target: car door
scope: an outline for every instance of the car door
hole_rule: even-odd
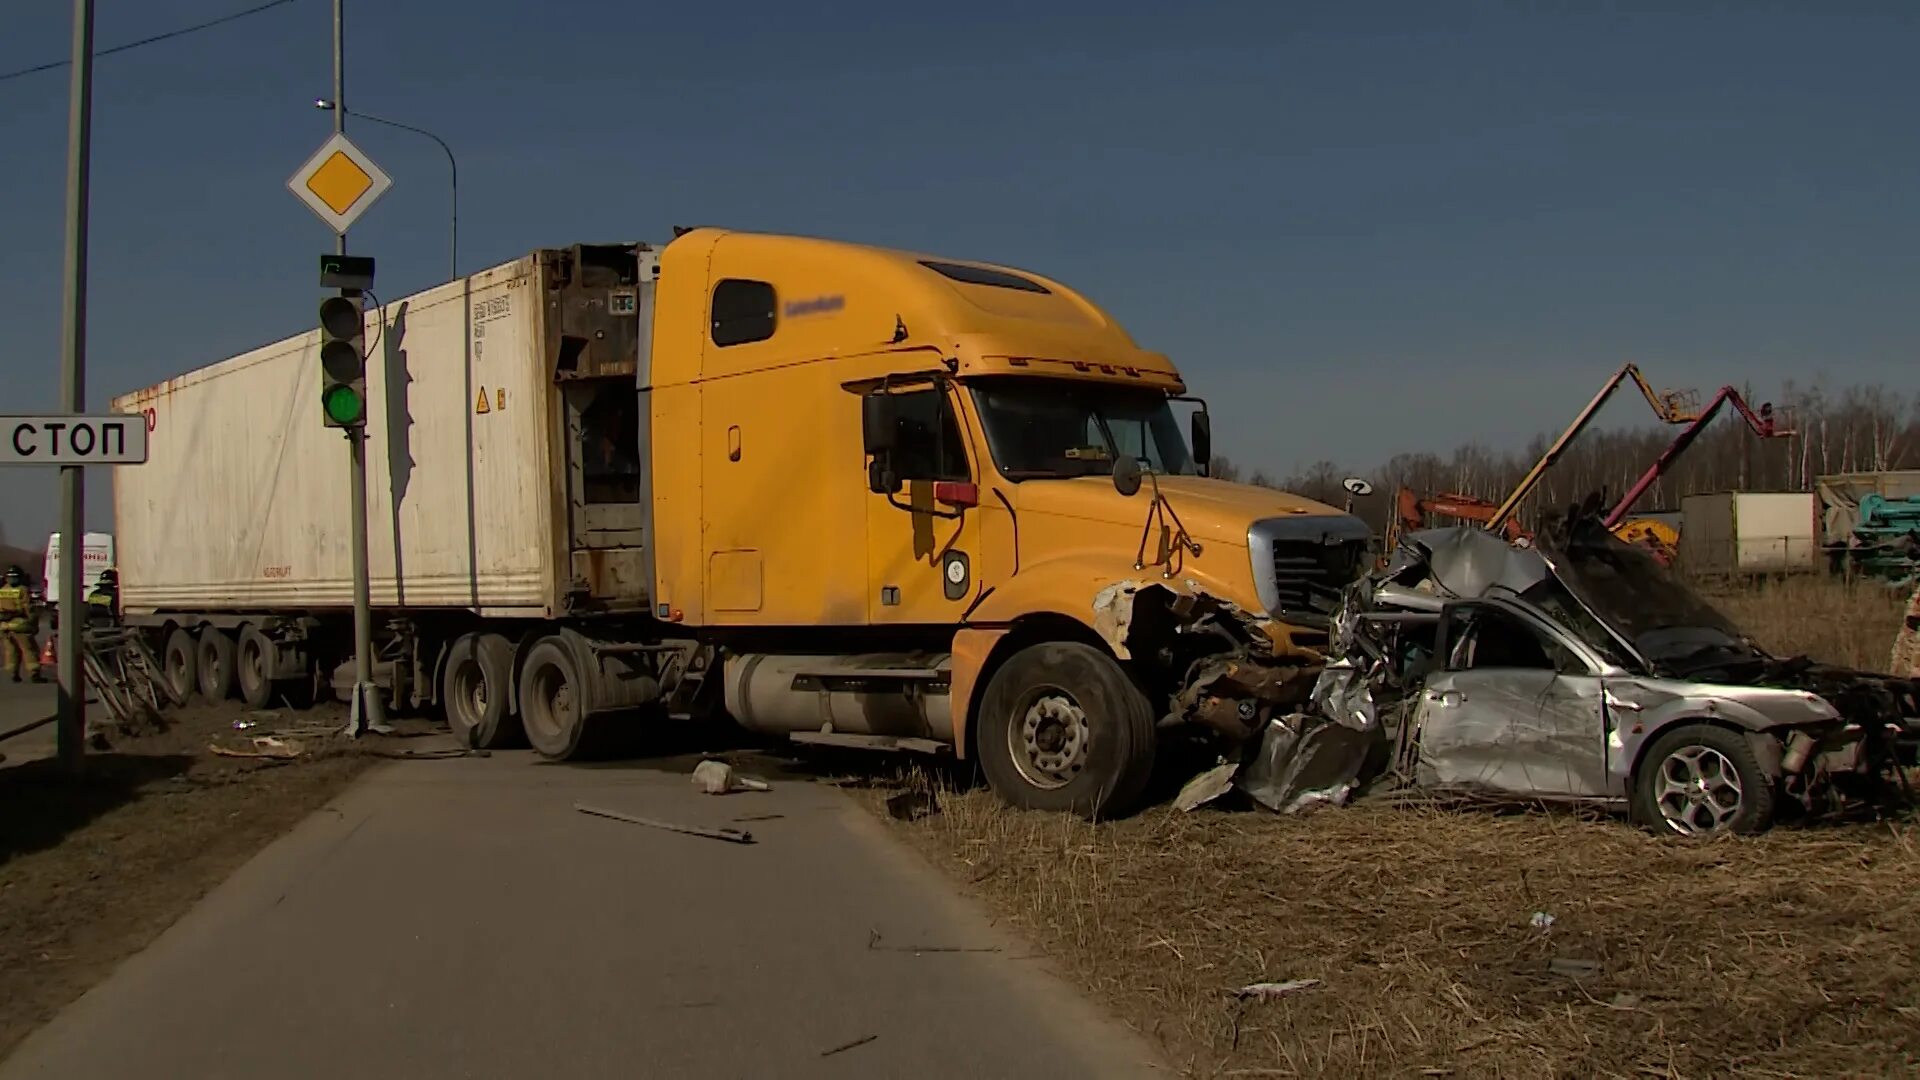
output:
[[[1608,796],[1603,686],[1596,667],[1580,648],[1544,622],[1513,606],[1491,603],[1452,604],[1442,616],[1440,667],[1425,680],[1415,711],[1418,745],[1417,779],[1422,787],[1466,788],[1523,796],[1596,798]]]

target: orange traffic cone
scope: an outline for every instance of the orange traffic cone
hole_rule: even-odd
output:
[[[56,666],[57,658],[54,638],[50,637],[41,647],[39,657],[39,663],[44,668],[50,668]]]

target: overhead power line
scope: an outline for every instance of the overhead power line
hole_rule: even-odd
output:
[[[97,58],[180,37],[293,3],[295,0],[270,0],[254,7],[194,25],[183,27],[139,40],[96,51],[93,55]],[[0,74],[0,82],[57,69],[68,66],[71,61],[63,59]]]

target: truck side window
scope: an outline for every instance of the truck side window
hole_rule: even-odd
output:
[[[724,347],[767,340],[774,334],[776,321],[776,299],[774,287],[770,283],[741,279],[725,279],[714,287],[711,310],[711,335],[715,346]]]
[[[582,498],[588,504],[634,503],[639,501],[641,472],[639,452],[639,423],[637,391],[630,378],[603,381],[580,414],[581,436]]]
[[[964,443],[950,399],[942,389],[931,388],[897,394],[897,434],[891,461],[896,475],[902,480],[967,481],[971,476]]]

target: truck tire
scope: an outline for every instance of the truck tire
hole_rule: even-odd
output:
[[[531,745],[540,755],[552,760],[568,760],[580,752],[587,726],[586,717],[589,707],[587,692],[571,650],[558,637],[548,637],[536,643],[525,658],[519,680],[519,701],[522,726]]]
[[[988,682],[978,716],[977,745],[981,766],[991,787],[1006,802],[1020,808],[1072,812],[1090,818],[1113,816],[1131,809],[1151,778],[1156,752],[1155,722],[1150,702],[1113,658],[1092,646],[1070,642],[1052,642],[1030,646],[1008,659]]]
[[[275,684],[272,678],[276,660],[276,645],[256,626],[246,625],[240,632],[236,653],[235,674],[241,698],[251,709],[268,709],[274,696]]]
[[[462,746],[486,749],[499,749],[513,744],[522,733],[517,709],[512,699],[513,646],[499,634],[468,634],[458,638],[450,648],[444,670],[440,697],[452,735]]]
[[[198,687],[198,645],[193,634],[185,628],[175,627],[169,634],[164,646],[163,669],[166,678],[177,699],[183,703],[191,699]]]
[[[197,666],[200,694],[206,702],[216,704],[225,700],[233,694],[235,669],[235,645],[231,634],[214,627],[206,627],[199,633]]]
[[[1643,754],[1634,774],[1632,808],[1637,823],[1664,834],[1693,836],[1760,833],[1772,825],[1775,814],[1775,783],[1763,770],[1746,735],[1710,724],[1697,723],[1680,726],[1659,736]]]

